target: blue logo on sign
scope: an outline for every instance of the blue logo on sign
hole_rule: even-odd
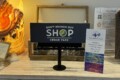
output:
[[[93,35],[95,38],[100,37],[101,34],[96,32],[96,33],[93,34]]]

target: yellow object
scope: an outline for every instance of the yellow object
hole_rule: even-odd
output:
[[[24,34],[23,19],[23,14],[19,9],[13,8],[13,6],[6,1],[0,6],[0,40],[4,40],[2,41],[11,43],[11,44],[10,48],[9,53],[13,54],[12,53],[20,54],[24,52],[25,51],[24,40]],[[22,0],[21,0],[19,4],[20,9],[23,10],[22,6],[23,6]]]

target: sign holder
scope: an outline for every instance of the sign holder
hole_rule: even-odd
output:
[[[66,66],[62,65],[61,64],[61,47],[58,47],[58,64],[54,66],[53,67],[54,71],[55,70],[61,71],[66,69]]]
[[[58,53],[57,58],[57,63],[58,61],[57,65],[55,65],[54,64],[53,69],[58,71],[62,71],[66,69],[66,66],[64,65],[62,65],[62,54],[61,50],[85,50],[85,48],[81,46],[81,43],[76,44],[66,43],[62,44],[58,43],[48,43],[50,44],[46,43],[39,43],[37,48],[35,49],[38,50],[58,50],[58,51],[57,55]],[[32,53],[31,49],[32,51],[33,49],[33,45],[31,44],[35,43],[30,41],[28,42],[29,48],[29,55],[30,53],[29,57],[33,57],[38,58],[36,57],[41,58],[37,55],[31,55]]]
[[[57,57],[58,57],[57,61],[58,59],[58,64],[54,66],[53,67],[54,70],[61,71],[66,69],[66,67],[60,63],[62,62],[61,58],[62,57],[61,55],[61,50],[84,50],[84,47],[82,47],[82,43],[86,42],[85,41],[86,29],[89,28],[89,24],[86,23],[82,24],[74,24],[70,23],[72,24],[65,23],[67,24],[63,23],[31,23],[31,40],[28,45],[29,45],[29,51],[30,57],[37,57],[37,55],[32,55],[30,54],[34,54],[35,51],[46,50],[58,50]],[[57,35],[52,36],[53,33],[47,32],[49,31],[47,30],[54,31],[54,35],[55,34]],[[36,47],[35,49],[34,45],[30,45],[33,43],[38,43]],[[70,37],[69,31],[73,31]],[[39,33],[39,37],[35,35],[38,35]],[[53,41],[56,40],[58,41]],[[57,32],[58,34],[56,34]],[[47,34],[49,35],[46,35]],[[79,37],[81,38],[78,38]]]

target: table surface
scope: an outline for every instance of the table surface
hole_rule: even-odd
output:
[[[105,56],[104,71],[104,73],[103,74],[91,72],[84,71],[84,62],[74,61],[62,61],[62,64],[66,66],[67,67],[66,70],[62,71],[57,71],[53,70],[53,68],[52,67],[57,64],[57,61],[30,61],[28,56],[27,53],[25,53],[19,56],[19,61],[13,62],[7,67],[6,67],[2,70],[0,70],[0,78],[7,78],[11,77],[15,78],[14,77],[18,78],[19,77],[20,79],[21,75],[23,77],[29,78],[27,77],[31,78],[30,77],[38,78],[42,77],[40,78],[58,77],[92,77],[109,78],[120,78],[120,60],[115,60],[113,55],[109,55]]]

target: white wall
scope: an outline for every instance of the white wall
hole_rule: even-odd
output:
[[[61,5],[61,3],[64,3],[66,5],[80,5],[78,6],[84,5],[88,5],[89,7],[89,22],[91,25],[91,27],[93,27],[94,21],[94,8],[97,7],[120,7],[120,0],[23,0],[24,6],[24,12],[25,16],[24,17],[25,21],[24,19],[25,25],[25,39],[26,45],[28,40],[30,37],[30,33],[29,35],[30,31],[29,33],[30,22],[36,22],[36,13],[37,15],[36,10],[36,6],[39,5]]]

